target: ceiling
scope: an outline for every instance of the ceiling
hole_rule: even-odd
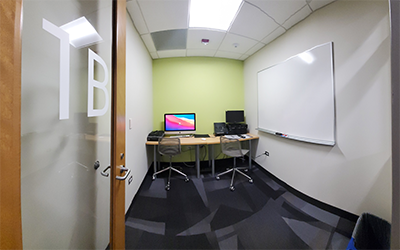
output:
[[[196,56],[217,57],[244,60],[281,35],[293,26],[308,16],[313,12],[336,0],[244,0],[241,7],[228,31],[193,28],[188,28],[189,18],[188,12],[190,0],[128,0],[127,9],[136,28],[153,59],[173,57],[185,57]],[[209,43],[205,45],[200,41],[204,39],[209,39]]]

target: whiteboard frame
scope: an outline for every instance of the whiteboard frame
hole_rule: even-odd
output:
[[[257,94],[257,126],[256,130],[274,135],[281,138],[294,140],[309,143],[328,146],[336,146],[337,131],[336,120],[337,122],[336,115],[336,106],[335,77],[334,56],[333,41],[330,42],[324,43],[313,47],[309,49],[292,56],[281,62],[268,67],[257,72],[257,76],[262,72],[276,66],[284,63],[298,56],[303,53],[307,52],[319,47],[324,46],[328,44],[330,45],[330,52],[331,76],[333,104],[333,141],[327,140],[322,140],[297,136],[289,134],[284,134],[283,131],[275,131],[267,129],[261,128],[259,126],[259,116],[260,118],[259,109],[259,94]],[[259,77],[257,77],[257,93],[259,90],[259,80],[258,82]]]

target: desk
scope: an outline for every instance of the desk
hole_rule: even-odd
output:
[[[213,135],[209,135],[211,136],[207,138],[200,138],[188,137],[184,137],[180,138],[181,146],[195,146],[195,156],[196,162],[195,164],[197,172],[197,178],[200,178],[200,145],[208,145],[209,149],[209,158],[211,158],[212,172],[212,176],[216,175],[215,174],[215,168],[214,145],[220,144],[220,138]],[[158,141],[147,141],[145,145],[149,145],[153,146],[154,154],[154,172],[157,172],[157,156],[158,154],[157,149]],[[256,135],[248,134],[251,138],[244,138],[238,139],[241,141],[248,141],[260,138]],[[249,168],[251,168],[251,162],[252,158],[251,157],[252,151],[251,142],[249,142]]]

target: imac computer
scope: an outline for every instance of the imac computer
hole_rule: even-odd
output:
[[[168,114],[164,114],[164,128],[165,134],[172,134],[179,135],[190,134],[194,134],[196,131],[196,118],[195,113],[170,113]]]
[[[241,123],[245,121],[244,116],[244,110],[229,110],[231,111],[226,111],[226,123]]]

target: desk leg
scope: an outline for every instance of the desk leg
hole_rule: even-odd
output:
[[[153,160],[154,173],[158,172],[157,171],[157,145],[154,145],[153,150],[154,153]]]
[[[253,168],[252,167],[252,163],[251,165],[252,160],[251,157],[252,155],[251,140],[247,141],[249,142],[249,169]]]
[[[197,178],[200,178],[200,155],[199,151],[200,145],[196,145],[195,153],[196,163],[197,174]]]
[[[215,164],[214,149],[214,145],[212,144],[210,145],[209,146],[209,154],[211,158],[212,171],[212,175],[214,178],[215,174]]]

